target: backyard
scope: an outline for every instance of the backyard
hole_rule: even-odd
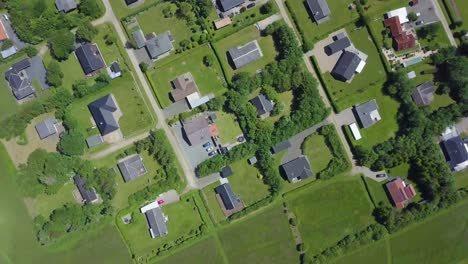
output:
[[[215,188],[221,184],[217,180],[217,182],[211,184],[202,189],[202,194],[207,203],[206,205],[209,210],[209,213],[215,223],[218,223],[226,219],[220,206],[217,200],[216,195]]]
[[[170,92],[172,89],[171,81],[180,75],[189,72],[191,73],[202,95],[206,95],[213,92],[215,96],[220,96],[227,90],[221,68],[214,56],[214,54],[209,45],[204,45],[183,53],[181,56],[167,58],[163,64],[159,64],[154,70],[147,72],[148,77],[159,102],[162,108],[165,108],[173,103],[170,97]],[[212,58],[214,62],[212,66],[208,67],[203,64],[203,59],[206,55]]]
[[[291,200],[288,204],[297,217],[299,229],[302,237],[308,250],[308,254],[313,256],[350,234],[356,233],[374,222],[372,215],[371,215],[373,207],[362,183],[360,178],[356,177],[352,178],[348,177],[337,182],[335,180],[324,182],[318,182],[301,191],[300,195]]]
[[[304,140],[302,147],[303,154],[307,156],[309,160],[312,171],[315,175],[327,167],[328,163],[332,160],[333,156],[325,142],[325,138],[318,134],[312,134]]]
[[[430,49],[430,50],[434,50],[445,47],[449,47],[450,46],[450,42],[444,29],[440,21],[436,23],[432,24],[417,29],[418,39],[419,42],[422,48],[426,47]],[[423,32],[425,32],[425,28],[429,28],[427,27],[433,27],[435,32],[435,34],[426,36]]]
[[[258,70],[263,68],[267,64],[274,61],[277,54],[272,36],[261,36],[260,33],[255,26],[249,26],[215,43],[214,46],[219,57],[229,82],[235,73],[246,72],[254,73]],[[244,45],[253,40],[257,40],[263,54],[263,57],[237,70],[234,70],[228,60],[228,50],[235,47]]]
[[[231,144],[236,142],[238,136],[242,135],[242,132],[237,121],[237,118],[232,114],[219,111],[216,112],[217,118],[217,119],[215,123],[219,130],[220,137],[222,144]]]

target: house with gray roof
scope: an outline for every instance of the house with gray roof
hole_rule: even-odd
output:
[[[139,1],[140,0],[125,0],[126,5],[130,5],[135,3]]]
[[[325,53],[329,56],[341,51],[342,51],[351,46],[351,42],[347,36],[343,36],[345,37],[337,38],[335,41],[328,45],[324,47]]]
[[[88,107],[94,119],[95,123],[99,130],[102,136],[104,136],[113,132],[119,130],[118,118],[119,118],[121,114],[117,104],[112,94],[107,95],[102,97],[94,101],[88,105]]]
[[[252,40],[254,41],[249,42],[242,46],[235,47],[228,50],[229,57],[231,62],[234,67],[234,69],[238,69],[263,57],[263,54],[257,40]]]
[[[210,140],[211,136],[212,136],[209,128],[209,124],[208,119],[201,115],[200,116],[192,118],[183,122],[183,128],[184,136],[188,142],[191,146],[195,146],[206,142]]]
[[[434,94],[434,85],[433,81],[428,81],[416,87],[412,94],[412,98],[416,105],[419,106],[426,106],[430,104],[433,101],[434,97],[433,92]]]
[[[357,54],[352,52],[346,51],[344,51],[334,67],[331,73],[333,77],[339,80],[344,81],[348,81],[352,80],[362,61]]]
[[[146,38],[142,30],[140,29],[137,30],[133,32],[132,33],[133,38],[135,42],[137,50],[138,49],[143,48],[146,44]]]
[[[33,97],[35,94],[34,88],[32,87],[32,83],[30,78],[27,73],[26,69],[30,68],[31,64],[30,59],[26,58],[12,65],[10,69],[5,72],[5,78],[9,84],[13,94],[18,101],[26,98]]]
[[[222,178],[226,178],[232,175],[233,175],[233,174],[232,170],[230,166],[226,166],[221,170],[220,174]]]
[[[452,128],[447,128],[443,135],[441,145],[444,155],[447,161],[449,166],[452,171],[459,171],[463,170],[468,167],[468,142],[462,139],[455,127],[450,127]]]
[[[97,45],[98,44],[86,43],[79,47],[75,50],[75,54],[83,70],[86,75],[92,75],[102,68],[105,68],[105,64],[101,54]]]
[[[327,0],[307,0],[307,4],[310,12],[314,19],[317,24],[320,24],[328,20],[331,13],[331,12],[326,1]]]
[[[358,105],[354,107],[354,111],[358,118],[363,129],[371,126],[380,120],[381,120],[381,117],[378,111],[378,106],[375,99],[373,99],[369,101],[360,105]]]
[[[313,175],[308,158],[305,156],[301,156],[297,158],[286,163],[281,165],[281,168],[284,173],[284,174],[288,180],[289,181],[293,183],[307,178]]]
[[[77,2],[76,4],[75,0],[56,0],[55,3],[55,5],[58,11],[60,12],[67,13],[77,8]]]
[[[146,175],[147,171],[144,165],[143,160],[139,154],[134,155],[126,158],[118,163],[118,167],[121,172],[122,175],[125,182],[129,182],[141,176]]]
[[[171,82],[173,89],[170,93],[172,98],[174,102],[185,99],[188,96],[194,93],[197,93],[199,90],[195,81],[191,73],[189,72],[188,72],[178,76],[173,80]]]
[[[220,8],[223,12],[225,12],[229,11],[229,10],[239,6],[246,2],[246,0],[217,0],[217,3]]]
[[[95,192],[94,188],[89,188],[86,184],[86,180],[81,177],[82,176],[76,175],[73,178],[75,184],[82,198],[82,200],[85,204],[94,203],[98,201],[98,197],[96,192]]]
[[[168,31],[161,34],[157,35],[153,33],[146,37],[146,44],[145,46],[148,53],[151,59],[157,59],[161,57],[170,53],[174,48],[172,43],[173,41],[171,33]]]
[[[52,135],[57,133],[57,130],[56,125],[57,121],[55,117],[51,117],[47,119],[37,124],[36,124],[35,128],[41,140],[46,138]]]
[[[274,106],[272,101],[267,99],[267,97],[265,95],[261,94],[250,100],[250,101],[255,108],[257,109],[257,115],[262,118],[268,117],[273,109]]]
[[[155,207],[145,212],[145,216],[147,220],[148,225],[151,238],[163,237],[164,236],[168,234],[168,230],[166,225],[167,219],[167,218],[162,212],[161,208],[159,207]]]
[[[102,144],[104,141],[101,135],[100,134],[96,134],[96,135],[91,136],[87,138],[86,137],[86,141],[88,148],[91,148],[98,145]]]
[[[223,203],[226,210],[232,210],[238,207],[241,203],[241,201],[239,197],[233,192],[231,187],[229,183],[225,183],[215,188],[215,192],[219,195]]]
[[[272,154],[276,154],[291,147],[291,143],[287,140],[286,140],[279,143],[273,147],[272,148]]]

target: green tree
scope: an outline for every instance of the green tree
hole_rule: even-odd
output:
[[[113,34],[106,34],[104,37],[104,38],[106,45],[110,46],[114,44],[117,40],[115,35]]]
[[[407,16],[408,19],[413,22],[417,20],[418,18],[417,14],[414,12],[410,12]]]
[[[53,60],[47,65],[46,79],[48,84],[54,87],[57,87],[62,85],[62,80],[64,76],[64,75],[60,67],[60,65],[57,61]]]
[[[88,16],[92,18],[97,18],[101,17],[104,13],[104,11],[101,7],[96,0],[81,0],[81,1],[78,7],[79,12],[86,16]]]
[[[150,66],[146,63],[143,62],[139,64],[139,66],[141,70],[143,73],[147,72],[147,71],[149,67]]]
[[[74,49],[74,44],[75,38],[73,34],[68,30],[67,29],[57,30],[49,40],[50,50],[51,48],[51,53],[53,57],[60,61],[68,59],[69,55]]]
[[[8,40],[3,41],[1,48],[1,50],[6,50],[10,48],[14,45],[12,40],[10,39],[6,39]]]
[[[78,26],[76,33],[76,38],[79,40],[91,42],[98,33],[98,29],[92,25],[89,21],[85,21]]]
[[[210,67],[214,64],[214,61],[215,59],[213,55],[207,55],[203,57],[203,62],[205,66]]]
[[[66,155],[72,156],[77,155],[82,155],[86,146],[85,144],[85,140],[82,134],[79,132],[75,130],[71,130],[61,138],[61,139],[58,146],[58,150],[62,153]]]
[[[274,7],[272,3],[273,2],[268,1],[268,2],[261,6],[260,8],[260,12],[263,14],[268,14],[273,11]]]
[[[29,45],[24,48],[24,49],[28,57],[32,58],[33,57],[37,55],[38,54],[38,50],[33,46]]]
[[[174,16],[177,10],[177,6],[175,4],[169,3],[162,9],[162,14],[163,12],[164,17],[169,18]]]

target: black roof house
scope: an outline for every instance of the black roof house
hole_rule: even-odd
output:
[[[465,147],[465,143],[459,135],[456,136],[448,139],[442,142],[443,146],[444,153],[448,162],[449,166],[452,170],[458,170],[457,167],[461,164],[466,163],[468,160],[468,153],[466,148]]]
[[[324,47],[325,52],[328,56],[332,55],[349,47],[350,45],[351,47],[351,43],[348,37],[342,37],[344,38],[340,38],[328,45]]]
[[[343,53],[336,64],[331,73],[335,78],[342,81],[346,81],[351,80],[354,75],[356,70],[360,64],[361,60],[357,54],[348,51],[344,51]]]
[[[81,65],[83,70],[86,75],[90,75],[100,69],[106,67],[101,54],[96,44],[86,43],[76,49],[75,52],[77,58]]]
[[[247,0],[217,0],[218,4],[218,6],[223,10],[221,11],[225,12],[244,3]]]
[[[100,132],[103,136],[115,131],[119,129],[118,119],[117,121],[113,114],[113,113],[117,111],[118,109],[113,97],[111,94],[109,94],[96,100],[88,105],[90,111]]]
[[[329,16],[331,13],[327,3],[326,0],[307,0],[307,4],[312,15],[317,24],[319,24],[329,19]]]
[[[97,195],[93,188],[88,188],[86,185],[86,181],[81,177],[79,175],[75,175],[73,178],[74,182],[78,189],[83,199],[83,200],[86,204],[91,203],[97,201]]]
[[[273,147],[272,148],[272,154],[276,154],[291,147],[291,143],[287,140],[286,140],[279,143]]]
[[[267,99],[265,95],[261,94],[257,96],[250,101],[252,104],[257,110],[257,114],[260,116],[269,113],[273,110],[273,105],[271,101]]]
[[[428,105],[433,101],[434,97],[433,95],[434,91],[434,85],[433,81],[428,81],[416,87],[411,96],[413,100],[417,106],[424,106]]]
[[[225,166],[227,167],[222,168],[221,173],[220,171],[221,177],[226,178],[232,175],[233,175],[233,174],[232,170],[230,166]]]
[[[162,212],[160,207],[156,207],[145,212],[145,215],[148,223],[150,234],[152,238],[161,237],[169,233],[166,225],[166,219]]]
[[[128,5],[132,4],[137,2],[139,0],[125,0],[125,3]]]
[[[30,60],[26,58],[12,65],[12,66],[9,70],[5,72],[5,78],[9,84],[12,90],[12,92],[16,99],[19,100],[23,99],[32,95],[35,93],[31,81],[27,75],[22,71],[32,66]]]
[[[143,160],[140,155],[136,154],[125,159],[118,163],[118,167],[123,177],[125,182],[128,182],[133,180],[147,173],[147,171],[144,165]]]
[[[240,203],[241,202],[239,197],[234,194],[231,187],[229,183],[225,183],[215,188],[216,193],[220,195],[221,198],[226,209],[229,210],[235,209]]]
[[[313,174],[310,167],[309,161],[306,156],[302,156],[293,160],[281,165],[281,167],[285,175],[290,182],[295,182],[299,180],[305,179],[313,175]]]

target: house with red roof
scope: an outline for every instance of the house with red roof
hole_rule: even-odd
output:
[[[414,188],[411,184],[408,184],[400,178],[397,178],[392,181],[386,184],[386,187],[392,199],[395,206],[400,209],[404,208],[407,203],[415,196],[416,196],[416,192]]]
[[[416,39],[414,35],[412,33],[404,31],[402,26],[401,25],[400,20],[398,16],[395,16],[384,20],[385,27],[389,28],[391,32],[391,35],[393,39],[393,46],[395,50],[402,50],[414,47],[416,44]]]
[[[0,19],[0,41],[3,41],[9,38],[6,31],[2,21]]]

